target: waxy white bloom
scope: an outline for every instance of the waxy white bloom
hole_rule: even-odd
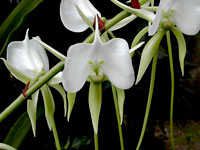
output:
[[[32,39],[30,40],[28,36],[28,30],[27,30],[25,38],[23,41],[15,41],[10,43],[7,48],[7,60],[6,60],[2,58],[6,66],[13,75],[14,76],[21,81],[26,84],[27,84],[23,92],[23,93],[26,98],[26,92],[28,89],[31,83],[37,81],[43,74],[49,70],[49,61],[45,50],[36,40]],[[58,83],[62,82],[61,81],[62,72],[60,72],[41,88],[41,91],[44,99],[45,109],[45,113],[47,120],[48,125],[50,129],[51,130],[54,124],[53,125],[52,121],[54,110],[54,104],[53,97],[49,88],[47,85],[50,85],[56,89],[59,89],[59,92],[64,94],[64,91]],[[35,135],[36,129],[36,115],[39,90],[37,90],[32,96],[32,100],[28,100],[27,103],[27,111],[30,118],[33,130],[34,135]],[[63,105],[66,107],[66,104]],[[65,95],[63,94],[63,98]],[[40,39],[39,37],[36,38]]]
[[[26,84],[29,81],[33,79],[42,73],[47,72],[49,69],[49,61],[45,50],[36,40],[32,39],[30,40],[28,36],[28,30],[27,29],[25,39],[22,41],[14,41],[9,44],[7,48],[7,61],[4,60],[5,63],[10,71],[13,75],[14,76],[21,81]],[[61,76],[61,72],[49,81],[50,84],[56,84],[60,82]],[[37,37],[35,38],[39,39],[41,38]]]
[[[161,0],[159,6],[159,7],[156,13],[156,17],[152,25],[149,30],[149,35],[153,35],[158,29],[161,22],[171,24],[175,24],[179,29],[182,33],[189,35],[194,35],[198,33],[200,29],[200,1],[198,0]]]
[[[45,71],[45,72],[49,70],[49,61],[46,53],[44,48],[37,42],[34,40],[33,39],[29,40],[28,34],[28,30],[27,30],[25,38],[23,41],[15,41],[10,43],[7,48],[7,59],[8,63],[16,69],[27,78],[32,79],[42,72]],[[23,82],[27,83],[27,81],[24,81],[22,77],[22,79],[20,79],[11,71],[12,74],[17,78]]]
[[[113,39],[105,43],[102,42],[99,34],[98,23],[96,23],[96,27],[95,36],[93,43],[79,43],[71,46],[68,50],[67,57],[64,68],[63,73],[62,82],[64,87],[67,92],[73,93],[79,91],[83,86],[87,79],[94,83],[100,83],[108,79],[113,85],[120,89],[126,89],[130,88],[133,84],[135,79],[134,75],[134,71],[132,65],[131,57],[129,51],[128,43],[125,40],[118,38]]]
[[[100,12],[91,4],[89,0],[62,0],[60,6],[60,13],[61,19],[65,27],[71,31],[76,32],[80,32],[84,31],[89,27],[84,21],[79,14],[75,5],[79,7],[80,9],[84,14],[87,18],[88,19],[89,19],[92,23],[96,15],[101,16]]]

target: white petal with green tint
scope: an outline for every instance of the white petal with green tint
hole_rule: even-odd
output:
[[[45,115],[48,125],[48,126],[51,131],[54,125],[54,118],[53,118],[54,116],[55,106],[53,97],[51,92],[48,86],[46,85],[44,85],[41,89],[42,94],[44,102],[45,108]]]
[[[28,31],[27,29],[25,40],[23,41],[16,41],[12,42],[8,45],[7,52],[7,60],[10,65],[14,67],[18,70],[23,74],[30,78],[34,78],[35,75],[44,70],[44,71],[48,71],[49,69],[49,64],[47,56],[45,51],[43,47],[38,43],[34,40],[29,40],[28,35]]]
[[[76,32],[81,32],[87,29],[88,27],[88,26],[81,17],[78,12],[74,4],[76,4],[88,19],[89,19],[92,23],[94,19],[96,14],[98,14],[100,17],[101,15],[97,9],[91,4],[89,0],[62,0],[60,6],[60,13],[61,19],[65,27],[71,31]]]
[[[3,143],[0,143],[0,149],[5,150],[18,150],[14,148],[13,147]]]
[[[17,78],[17,79],[21,81],[25,84],[32,79],[30,78],[24,74],[22,73],[14,67],[9,64],[4,58],[1,58],[9,71],[11,72],[13,76]]]
[[[27,102],[27,111],[30,119],[33,132],[35,138],[36,134],[36,124],[37,110],[37,106],[38,100],[39,90],[38,90],[32,95],[32,99],[30,101],[30,98]]]
[[[102,99],[102,86],[103,85],[99,84],[90,83],[89,94],[89,104],[90,112],[92,120],[93,127],[96,134],[97,134],[98,130],[98,128],[99,116],[101,107]]]

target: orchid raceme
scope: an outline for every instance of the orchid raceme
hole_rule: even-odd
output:
[[[65,66],[63,72],[62,82],[64,87],[66,91],[70,93],[74,93],[80,90],[88,79],[92,84],[91,86],[96,88],[100,92],[100,86],[96,87],[96,85],[101,84],[103,81],[108,80],[119,89],[126,89],[130,88],[133,84],[135,79],[134,75],[134,71],[132,66],[131,57],[129,53],[129,49],[128,44],[125,40],[118,38],[113,39],[105,43],[102,42],[99,34],[98,23],[96,23],[96,27],[95,36],[93,43],[80,43],[72,45],[68,50],[67,57],[65,62]],[[94,97],[96,96],[90,93],[90,97]],[[94,128],[97,133],[96,125]],[[94,91],[91,87],[90,90],[90,91]]]
[[[89,0],[62,0],[60,6],[60,13],[61,19],[65,27],[69,30],[75,32],[82,32],[86,30],[89,26],[88,25],[83,19],[80,15],[79,13],[80,10],[86,18],[91,22],[91,26],[95,17],[95,15],[101,16],[100,12],[91,4]]]
[[[188,35],[194,35],[198,33],[200,29],[200,1],[198,0],[190,0],[192,1],[186,0],[161,0],[159,6],[159,7],[157,10],[155,20],[154,20],[152,25],[149,30],[149,35],[153,35],[158,30],[159,26],[160,25],[165,28],[170,28],[176,25],[181,32]]]
[[[36,82],[40,80],[40,76],[41,78],[49,69],[49,61],[45,50],[36,40],[32,39],[30,40],[28,36],[28,30],[27,30],[25,38],[23,41],[15,41],[10,43],[7,48],[7,60],[6,60],[2,58],[6,66],[12,74],[15,77],[24,83],[27,84],[23,94],[26,96],[25,91]],[[61,85],[57,84],[61,82],[61,72],[54,77],[43,87],[41,89],[44,98],[45,108],[45,113],[49,127],[51,130],[53,127],[52,122],[54,110],[54,101],[48,86],[46,85],[49,85],[53,87],[58,90],[63,97],[65,103],[65,94],[64,89],[62,89]],[[32,96],[32,100],[28,100],[27,105],[27,109],[29,117],[30,117],[31,123],[33,130],[34,136],[36,133],[36,115],[38,99],[39,91],[38,89]],[[66,102],[64,106],[66,109]],[[45,92],[45,91],[45,90],[49,92]],[[49,97],[48,99],[45,97]]]

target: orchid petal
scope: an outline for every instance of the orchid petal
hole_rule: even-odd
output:
[[[76,4],[88,19],[92,22],[93,22],[95,16],[97,13],[100,17],[101,15],[97,9],[91,4],[89,0],[62,0],[60,6],[60,13],[61,19],[65,27],[71,31],[76,32],[80,32],[85,31],[88,27],[88,26],[83,20],[79,14],[74,4]]]
[[[89,64],[89,61],[92,61],[94,55],[93,50],[93,44],[84,43],[80,43],[78,44],[72,45],[69,49],[67,54],[67,58],[65,62],[65,66],[63,72],[62,78],[62,82],[64,87],[67,92],[74,93],[78,91],[82,88],[88,77],[91,72],[91,68]],[[93,56],[90,55],[92,55],[93,53]]]
[[[35,138],[36,134],[36,118],[37,106],[38,100],[39,90],[37,90],[32,96],[32,100],[28,100],[27,103],[27,111],[30,119],[33,132]]]
[[[61,83],[62,79],[62,72],[61,71],[58,73],[52,78],[50,80],[48,83],[50,85],[54,85],[60,83]]]
[[[2,143],[0,143],[0,149],[5,150],[17,150],[15,148],[9,145]]]
[[[32,79],[30,78],[24,74],[19,71],[19,70],[12,66],[3,58],[1,58],[9,71],[11,72],[14,77],[21,81],[25,84],[29,81]]]
[[[200,29],[200,1],[198,0],[194,0],[190,1],[186,0],[176,0],[173,5],[171,9],[174,10],[174,13],[172,17],[177,27],[185,34],[190,35],[194,35],[198,33]]]
[[[106,43],[103,43],[97,47],[96,48],[96,52],[97,50],[99,54],[97,56],[100,62],[102,59],[103,63],[102,66],[103,71],[110,81],[118,88],[122,89],[126,89],[130,88],[133,84],[135,79],[134,72],[132,65],[131,57],[130,57],[128,44],[125,40],[117,38],[115,39],[113,39]]]
[[[49,69],[49,64],[47,56],[45,51],[41,45],[34,40],[29,40],[28,35],[28,31],[27,29],[25,40],[23,41],[16,41],[12,42],[8,45],[7,52],[7,60],[10,65],[14,67],[21,72],[21,73],[30,78],[33,78],[35,75],[43,70],[48,71]]]

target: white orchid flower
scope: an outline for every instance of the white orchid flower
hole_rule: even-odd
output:
[[[78,11],[76,7],[76,6],[84,13],[85,17],[91,21],[92,22],[92,24],[96,14],[97,16],[97,13],[99,17],[101,16],[100,12],[91,4],[89,0],[62,0],[60,6],[60,13],[61,19],[65,27],[71,31],[76,32],[82,32],[89,28],[88,24],[83,20]]]
[[[44,75],[44,73],[48,71],[49,69],[49,61],[45,50],[36,40],[32,39],[30,40],[28,36],[28,30],[27,29],[25,39],[22,41],[15,41],[10,43],[7,48],[7,60],[6,60],[2,58],[6,66],[13,76],[24,83],[27,84],[24,90],[23,89],[23,94],[26,98],[26,91],[34,82],[38,81],[40,77]],[[59,92],[63,97],[64,101],[66,101],[64,97],[65,97],[65,92],[58,83],[62,82],[61,81],[62,72],[60,72],[55,76],[45,85],[41,88],[41,91],[44,98],[45,108],[45,113],[49,127],[51,130],[53,125],[52,121],[54,110],[54,104],[53,97],[49,88],[47,85],[51,86],[59,91]],[[34,135],[35,135],[36,129],[36,114],[39,91],[38,89],[32,96],[32,100],[28,100],[27,103],[27,109],[31,122],[33,130]],[[66,102],[64,105],[65,109],[66,107]],[[41,39],[38,36],[37,39]]]
[[[120,113],[122,119],[123,107],[123,103],[124,99],[123,96],[123,89],[128,89],[133,85],[135,78],[130,54],[128,44],[125,40],[118,38],[113,39],[105,43],[102,42],[99,33],[98,20],[96,16],[96,22],[95,26],[96,30],[95,33],[95,37],[93,43],[79,43],[71,46],[68,50],[62,77],[62,82],[65,89],[69,94],[69,99],[68,97],[69,105],[69,110],[68,114],[70,115],[74,102],[75,96],[74,94],[81,89],[87,80],[91,82],[89,92],[89,105],[93,126],[95,132],[97,133],[99,116],[101,105],[102,94],[101,83],[106,80],[109,80],[113,85],[119,89],[120,93],[122,93],[119,97],[121,97],[119,101],[121,101],[119,105]]]
[[[178,27],[181,32],[188,35],[194,35],[198,33],[200,29],[200,1],[198,0],[161,0],[159,6],[159,7],[156,13],[156,17],[152,25],[149,30],[149,35],[154,35],[155,33],[158,29],[160,24],[162,23],[166,24],[165,23],[173,25],[174,24]]]
[[[125,40],[118,38],[113,39],[106,43],[103,43],[99,35],[99,30],[96,26],[95,37],[93,43],[79,43],[71,46],[68,50],[67,57],[64,68],[62,82],[64,87],[67,92],[74,93],[80,90],[88,79],[92,82],[103,82],[107,78],[114,85],[118,88],[122,89],[126,89],[130,88],[133,84],[134,80],[134,71],[132,66],[131,57],[129,53],[129,49],[128,44]]]

